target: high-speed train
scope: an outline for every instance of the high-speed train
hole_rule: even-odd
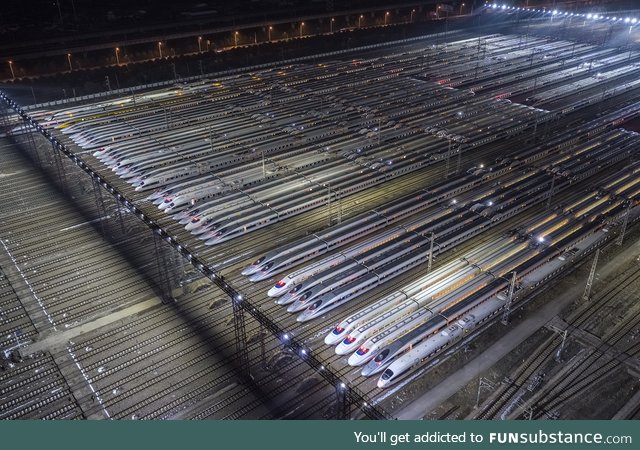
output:
[[[285,269],[321,255],[332,249],[346,244],[388,225],[421,211],[434,204],[446,200],[479,184],[483,181],[481,177],[474,175],[467,175],[462,178],[443,182],[429,189],[408,195],[368,212],[342,222],[321,232],[316,233],[263,255],[240,272],[247,276],[259,271],[265,274],[259,279],[265,279]],[[282,287],[277,289],[284,289],[291,285],[284,281]]]
[[[388,357],[369,363],[367,375],[378,373],[385,368],[377,384],[381,388],[385,388],[401,379],[409,371],[421,364],[439,355],[473,330],[497,314],[505,306],[506,298],[504,292],[483,302],[467,311],[464,316],[438,333],[432,335],[391,361]],[[557,274],[566,267],[571,265],[573,261],[597,246],[610,236],[603,227],[592,224],[577,228],[568,223],[570,229],[566,231],[560,230],[561,239],[530,261],[525,262],[519,269],[523,275],[519,289],[534,288],[540,283]],[[637,207],[633,217],[638,217]]]
[[[491,197],[483,203],[477,203],[472,206],[473,211],[486,215],[493,214],[498,210],[504,209],[517,200],[534,196],[540,198],[545,196],[545,184],[540,177],[544,174],[536,171],[533,177],[531,173],[523,175],[530,178],[526,182],[522,176],[518,177],[512,182],[506,183]],[[276,265],[264,261],[262,268],[255,264],[245,269],[245,273],[260,271],[264,272],[259,279],[263,279],[289,265],[297,264],[318,255],[313,251],[303,257],[299,253],[289,256],[281,256],[284,262]],[[305,275],[306,271],[302,269],[282,279],[270,291],[271,295],[279,294],[293,284]],[[480,171],[482,180],[476,175],[468,175],[476,180],[474,187],[485,179],[493,179],[500,174],[505,168],[507,173],[514,163],[507,160],[496,167],[487,169],[484,176]],[[446,198],[451,198],[455,195],[460,196],[461,190],[454,186]],[[516,190],[508,191],[514,181],[520,183]],[[318,241],[317,246],[324,250],[327,246]],[[556,182],[556,190],[560,189],[562,182]],[[532,200],[528,199],[523,205],[532,205]],[[465,206],[465,202],[461,201],[459,206]],[[271,258],[278,258],[278,254],[274,254]],[[467,185],[464,189],[469,189],[473,186]],[[553,164],[554,157],[550,157]],[[571,153],[576,155],[575,150]]]
[[[494,242],[483,252],[473,252],[458,260],[448,264],[444,268],[422,278],[423,282],[420,291],[399,306],[394,308],[353,330],[339,343],[335,350],[337,354],[344,355],[356,350],[365,340],[378,334],[402,317],[407,315],[422,307],[428,307],[431,311],[436,307],[438,300],[484,272],[496,270],[498,265],[502,263],[523,249],[523,244],[512,246],[513,238],[503,238],[498,242]]]
[[[404,239],[395,241],[390,245],[379,248],[375,248],[351,260],[345,261],[333,270],[323,271],[323,276],[318,283],[300,293],[293,299],[287,310],[292,313],[304,309],[317,298],[326,293],[337,289],[341,286],[360,277],[370,273],[379,273],[381,268],[390,264],[394,264],[404,256],[424,245],[425,238],[417,235],[411,235]]]
[[[425,211],[422,215],[413,220],[367,240],[355,246],[306,267],[286,276],[267,292],[269,296],[283,295],[276,303],[287,304],[294,301],[306,291],[329,276],[325,271],[329,268],[333,270],[340,270],[339,262],[352,259],[358,255],[373,248],[385,249],[397,244],[397,240],[407,235],[415,234],[426,236],[433,232],[441,236],[445,236],[438,230],[446,228],[448,232],[454,232],[456,228],[468,222],[468,217],[463,217],[458,209],[467,204],[464,194],[458,202],[456,209],[447,206]],[[479,201],[485,192],[495,193],[495,188],[490,187],[468,196],[471,201]],[[286,294],[282,295],[283,290],[294,285]],[[439,252],[439,246],[437,246],[435,253]],[[451,226],[454,222],[457,226]]]
[[[299,322],[304,322],[320,316],[329,311],[346,303],[356,297],[372,289],[383,282],[405,272],[410,268],[426,260],[429,251],[421,251],[416,254],[411,254],[401,258],[391,265],[387,265],[381,270],[373,272],[359,278],[355,281],[347,284],[333,291],[323,294],[303,311],[296,319]]]
[[[553,212],[533,220],[530,225],[524,226],[528,231],[527,235],[535,242],[540,243],[544,242],[551,247],[544,253],[557,251],[553,247],[571,244],[574,234],[588,232],[588,228],[581,221],[571,223]],[[370,374],[377,370],[381,370],[383,363],[393,356],[391,349],[386,352],[374,345],[382,338],[375,338],[376,343],[372,341],[363,344],[351,358],[349,362],[353,364],[361,364],[374,355],[376,356],[375,365],[371,364],[369,368],[363,371],[365,375]],[[394,333],[401,335],[405,333],[404,329],[410,324],[415,329],[417,317],[424,317],[423,322],[434,314],[428,315],[422,310],[410,317],[406,318],[387,330],[382,336],[388,336]],[[520,270],[533,270],[525,265],[529,261],[539,261],[545,255],[531,256],[538,252],[527,252],[529,254],[517,255],[511,264],[518,264]],[[418,335],[413,331],[414,338],[408,335],[405,344],[412,345],[428,336],[437,324],[426,327],[422,326],[418,327]],[[485,299],[489,288],[489,295],[492,288],[494,294],[505,286],[504,282],[499,282],[503,284],[496,286],[484,286],[481,292]],[[333,335],[343,335],[343,331],[354,320],[352,319],[337,327],[327,338],[328,339]],[[630,192],[634,193],[634,184],[626,181],[624,175],[618,185],[628,187]],[[585,216],[583,209],[579,209],[571,216],[587,219],[591,224],[593,219]],[[604,202],[597,202],[605,208],[600,208],[601,212],[613,211],[611,206],[604,207]],[[609,183],[608,187],[615,187],[616,183]],[[600,216],[598,213],[594,213],[593,218]],[[335,343],[335,338],[330,338],[331,343]],[[386,341],[393,342],[397,338],[393,338]],[[578,206],[582,201],[572,203]],[[356,313],[355,318],[363,316]],[[465,305],[468,300],[459,305]],[[374,352],[369,353],[372,347]],[[440,321],[436,318],[430,320]]]
[[[321,190],[301,196],[282,206],[275,205],[272,201],[269,207],[263,209],[261,213],[235,220],[230,220],[223,222],[220,228],[206,241],[206,245],[214,245],[245,233],[262,228],[291,216],[300,214],[304,211],[323,205],[330,201],[334,202],[343,196],[351,195],[364,189],[378,184],[384,181],[401,175],[409,170],[400,164],[392,170],[384,171],[377,169],[361,170],[355,174],[346,174],[339,180],[331,179],[331,190],[323,192]],[[407,161],[411,166],[411,171],[430,163],[431,159],[427,158],[420,161],[415,162]]]
[[[427,259],[430,249],[425,249],[421,246],[412,253],[408,254],[391,267],[385,266],[373,273],[351,282],[338,289],[323,294],[316,300],[298,317],[297,321],[307,321],[341,305],[382,283],[394,278]],[[454,230],[434,246],[434,251],[440,252],[477,234],[479,230],[486,228],[497,222],[497,218],[502,217],[500,213],[491,217],[492,221],[479,215],[470,215],[467,223],[462,223],[460,230]],[[534,204],[540,199],[526,197],[522,200]],[[512,214],[507,210],[504,214]]]
[[[335,274],[366,263],[370,259],[387,250],[391,250],[394,246],[386,247],[377,252],[378,248],[390,238],[400,235],[400,231],[396,234],[394,229],[376,238],[368,240],[342,251],[337,254],[321,260],[289,275],[279,281],[266,293],[272,297],[279,295],[278,289],[295,286],[279,298],[275,303],[283,305],[294,302],[298,296],[305,296],[307,300],[311,298],[307,292],[319,283],[331,290],[334,285],[326,284]],[[396,247],[402,243],[397,243]]]
[[[505,296],[497,295],[472,309],[463,317],[440,332],[433,335],[399,357],[386,368],[377,382],[377,387],[385,388],[398,381],[409,370],[437,356],[467,335],[476,328],[480,326],[497,313],[504,307],[506,300]]]
[[[341,263],[355,258],[359,255],[366,253],[406,233],[406,228],[402,227],[397,227],[342,251],[303,268],[288,275],[277,282],[267,293],[268,296],[273,297],[281,296],[277,303],[280,304],[287,304],[293,302],[298,293],[304,290],[312,287],[316,283],[321,282],[327,277],[316,278],[316,276]],[[254,277],[249,276],[249,280],[254,281]],[[259,278],[264,278],[263,273]],[[315,279],[312,284],[310,279]],[[305,280],[306,284],[300,284]]]
[[[376,272],[376,276],[368,275],[358,279],[354,280],[340,288],[329,292],[322,293],[318,299],[313,301],[309,307],[298,317],[297,321],[306,321],[318,316],[347,302],[381,283],[402,273],[426,258],[427,252],[418,250],[413,254],[409,254],[399,261],[400,270],[396,267],[387,268],[383,267]],[[478,231],[473,231],[479,227],[487,227],[481,222],[471,228],[465,229],[463,233],[455,235],[444,242],[440,241],[439,246],[440,251],[444,243],[444,249],[452,242],[459,242],[470,235],[474,235]],[[542,192],[532,199],[527,195],[524,196],[523,201],[527,202],[531,205],[545,197],[546,193]],[[495,220],[499,215],[491,217]],[[539,191],[537,187],[532,188]],[[510,214],[507,209],[507,214]]]
[[[326,345],[336,345],[345,340],[349,343],[358,341],[351,334],[352,331],[373,321],[386,314],[387,311],[402,303],[427,288],[447,277],[461,268],[468,266],[469,262],[464,259],[457,259],[432,272],[425,277],[420,278],[397,291],[360,310],[338,323],[330,333],[325,338]],[[492,241],[478,248],[475,252],[480,253],[484,251],[493,251],[492,246],[496,244],[496,241]]]
[[[470,310],[466,316],[450,327],[439,333],[433,333],[404,353],[395,352],[395,358],[391,354],[393,348],[387,348],[363,369],[363,375],[368,376],[385,369],[378,383],[381,388],[387,387],[397,381],[407,372],[423,362],[435,357],[470,331],[497,313],[504,306],[505,298],[502,293]],[[523,275],[521,288],[533,287],[557,273],[610,236],[604,228],[594,222],[582,223],[578,226],[565,224],[566,230],[558,230],[558,240],[535,257],[524,263],[516,270]],[[637,206],[633,213],[634,221],[638,214]],[[612,219],[616,214],[608,216]]]
[[[482,89],[495,89],[491,76],[503,78],[511,69],[499,61],[524,62],[524,54],[509,54],[506,48],[514,39],[495,35],[484,42],[490,42],[487,72],[477,73],[471,61],[474,45],[471,39],[451,44],[466,57],[453,65],[437,60],[426,69],[414,67],[436,55],[438,49],[368,60],[364,64],[332,63],[325,67],[302,65],[279,70],[266,70],[172,89],[162,93],[143,94],[123,99],[74,109],[56,113],[54,120],[65,120],[59,129],[82,147],[103,149],[97,155],[120,176],[145,188],[162,191],[177,184],[195,183],[160,200],[161,210],[173,214],[185,207],[190,218],[183,224],[211,246],[319,206],[370,186],[364,179],[374,177],[381,182],[457,154],[449,140],[464,144],[465,152],[500,136],[515,134],[535,122],[539,124],[556,117],[551,113],[499,100],[476,97],[469,91],[444,89],[442,85],[475,84]],[[331,158],[340,160],[340,167],[349,167],[339,185],[332,183],[329,195],[289,194],[300,186],[290,180],[280,189],[270,190],[270,198],[259,198],[255,191],[248,192],[247,201],[240,201],[235,195],[248,184],[238,171],[221,180],[222,185],[205,185],[212,173],[237,165],[226,157],[258,159],[260,151],[251,153],[266,135],[276,151],[306,153],[322,142]],[[265,279],[365,235],[367,231],[377,231],[393,223],[393,217],[379,210],[369,215],[371,219],[332,237],[322,231],[294,251],[285,250],[266,262],[261,255],[256,279]],[[539,195],[549,178],[538,172],[519,185],[517,193],[496,185],[493,192],[467,207],[473,214],[496,221],[504,217],[498,214],[528,195]],[[588,170],[599,170],[599,162],[608,159],[622,139],[599,151],[578,153],[580,160],[555,161],[549,172],[569,179]],[[282,277],[270,291],[271,296],[290,291],[321,268],[317,267]],[[549,53],[552,64],[559,64],[559,52],[570,44],[551,43],[533,40]],[[442,71],[441,82],[435,84],[397,75],[415,71],[428,77]],[[546,62],[532,60],[526,73],[529,78],[546,76]],[[319,92],[324,102],[308,112],[309,94]],[[376,107],[387,106],[389,115],[381,121]],[[482,181],[487,173],[472,173],[473,183]],[[606,76],[624,76],[626,69],[618,68]],[[586,49],[572,49],[572,57],[581,58]],[[326,82],[325,78],[335,76],[348,84]],[[547,87],[541,97],[551,98],[553,91]],[[324,269],[336,266],[327,258]],[[523,156],[521,165],[508,168],[520,170],[526,161]],[[304,178],[310,171],[301,171],[295,175]],[[262,179],[255,182],[266,189],[267,183]],[[226,199],[229,211],[220,209]],[[222,201],[208,202],[213,195]],[[185,221],[187,214],[173,217]],[[230,183],[237,174],[239,183]],[[460,206],[465,201],[458,192]],[[210,159],[206,152],[216,150]]]
[[[397,355],[436,332],[445,324],[453,318],[461,307],[477,304],[495,295],[508,286],[508,282],[488,276],[484,276],[474,280],[468,285],[463,286],[452,292],[440,300],[438,308],[429,309],[429,314],[424,314],[417,320],[410,317],[387,329],[378,335],[367,340],[348,358],[348,364],[352,366],[362,366],[371,360],[374,364],[365,367],[362,372],[363,376],[368,376],[376,372]]]
[[[401,227],[397,227],[349,248],[332,257],[324,259],[286,277],[284,283],[297,281],[296,286],[280,298],[277,303],[286,304],[303,299],[307,301],[311,299],[304,295],[318,284],[325,285],[332,289],[338,285],[328,286],[326,280],[356,264],[366,265],[369,270],[375,270],[387,261],[380,260],[378,256],[396,249],[395,253],[398,257],[403,255],[409,247],[414,250],[429,243],[429,233],[434,232],[434,237],[438,235],[439,228],[445,221],[461,221],[462,219],[457,211],[446,209],[439,209],[415,220]],[[436,253],[440,247],[436,247]]]

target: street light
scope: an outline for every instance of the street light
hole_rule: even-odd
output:
[[[462,10],[465,5],[465,3],[461,3],[459,15],[462,15]]]
[[[410,17],[410,23],[413,23],[413,16],[415,12],[415,9],[412,9]]]
[[[202,51],[201,46],[202,39],[202,36],[199,36],[198,39],[198,43],[199,53],[203,52]]]
[[[70,69],[71,72],[73,70],[71,60],[71,55],[69,52],[67,55],[68,62]]]
[[[358,28],[362,27],[361,26],[361,21],[363,17],[363,15],[360,15],[358,19]]]
[[[630,37],[632,30],[633,27],[636,21],[636,19],[631,20],[629,21],[633,23],[629,27],[629,31],[627,37],[626,46],[630,49],[629,45],[630,43]],[[631,50],[629,50],[629,60],[631,57]]]
[[[335,21],[335,19],[333,18],[331,18],[330,23],[330,33],[333,33],[333,24]]]
[[[440,7],[438,4],[436,11],[436,18],[439,19],[439,13]]]
[[[14,70],[13,68],[13,64],[11,60],[8,61],[8,62],[10,69],[13,81],[15,78]]]
[[[301,22],[300,27],[300,37],[304,36],[303,35],[303,32],[304,22]]]
[[[238,45],[238,33],[239,35],[238,31],[235,31],[234,35],[234,39],[235,47],[239,46]]]
[[[271,42],[271,32],[273,28],[272,26],[269,26],[268,31],[268,41]]]
[[[162,42],[158,42],[159,56],[161,60],[162,58]]]
[[[390,13],[388,11],[385,13],[384,20],[384,24],[386,27],[387,23],[387,19]]]
[[[118,65],[120,65],[119,56],[119,51],[120,51],[119,47],[116,47],[115,49],[115,53],[117,64]]]

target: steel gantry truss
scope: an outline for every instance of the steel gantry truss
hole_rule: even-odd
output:
[[[513,296],[515,288],[516,282],[516,273],[514,270],[512,273],[512,278],[509,286],[506,303],[505,305],[501,322],[504,325],[508,325],[511,310],[511,306],[513,301]]]
[[[0,92],[0,99],[19,116],[27,127],[31,127],[50,141],[55,155],[56,152],[64,154],[68,159],[91,177],[96,185],[99,185],[115,199],[116,203],[126,208],[148,227],[153,232],[156,246],[163,241],[171,247],[197,270],[231,298],[234,314],[234,325],[236,337],[236,350],[240,359],[240,366],[245,375],[249,375],[247,344],[245,325],[245,312],[249,315],[274,336],[281,341],[284,347],[291,351],[314,370],[338,392],[338,416],[346,419],[352,405],[357,407],[370,419],[386,420],[393,418],[378,405],[374,405],[358,388],[349,385],[334,371],[291,334],[269,318],[247,297],[234,287],[220,274],[215,272],[206,263],[181,243],[159,224],[148,216],[114,186],[91,168],[76,154],[27,114],[27,112],[2,92]]]
[[[598,248],[595,253],[595,257],[594,257],[590,272],[585,288],[582,298],[582,302],[586,302],[590,300],[590,294],[593,283],[595,277],[598,260],[600,252],[600,248]]]

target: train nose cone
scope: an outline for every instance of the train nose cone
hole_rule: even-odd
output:
[[[331,333],[325,337],[324,341],[326,345],[334,345],[335,341],[333,334]]]
[[[338,355],[346,355],[355,350],[354,346],[350,345],[347,345],[341,342],[336,348],[334,352]]]
[[[347,331],[342,327],[338,326],[333,330],[326,336],[324,340],[326,345],[335,345],[342,341]]]
[[[185,225],[185,229],[188,231],[192,231],[196,229],[196,228],[200,228],[201,226],[200,222],[193,222],[193,220],[191,220]]]
[[[249,266],[248,266],[244,269],[241,272],[242,275],[246,276],[250,275],[255,272],[255,270],[253,264]]]
[[[249,280],[253,282],[261,281],[266,279],[270,277],[271,276],[268,269],[266,270],[261,270],[256,272],[249,276],[248,277]]]
[[[308,302],[295,302],[290,305],[287,309],[288,312],[295,312],[300,311],[304,309],[308,306]]]
[[[208,231],[206,227],[204,226],[196,226],[190,230],[191,232],[191,234],[198,236],[203,234],[207,232]]]
[[[286,295],[284,295],[276,300],[275,303],[281,305],[285,305],[290,303],[295,300],[293,297]]]

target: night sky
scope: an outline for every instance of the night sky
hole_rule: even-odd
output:
[[[62,0],[58,2],[50,0],[3,0],[0,12],[0,26],[3,32],[30,29],[38,31],[47,26],[47,31],[56,32],[78,30],[97,30],[107,27],[119,28],[133,25],[142,26],[166,23],[180,19],[199,17],[198,13],[209,13],[203,15],[208,21],[215,20],[215,16],[237,16],[262,14],[267,15],[276,15],[309,14],[361,8],[371,9],[378,5],[401,4],[406,3],[390,0],[242,0],[226,1],[212,0],[208,1],[198,0],[110,0],[106,1],[84,0]]]

